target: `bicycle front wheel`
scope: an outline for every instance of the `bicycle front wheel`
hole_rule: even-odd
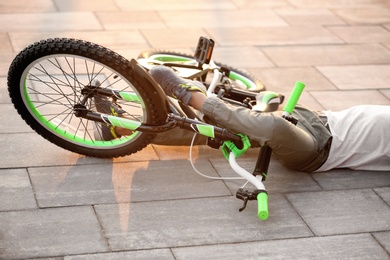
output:
[[[104,131],[111,126],[75,116],[75,108],[81,101],[85,104],[85,109],[101,113],[113,114],[130,118],[149,125],[157,125],[165,122],[167,116],[158,107],[164,104],[153,95],[154,90],[152,86],[141,85],[134,77],[130,62],[116,53],[99,45],[79,40],[69,39],[49,39],[34,44],[26,48],[15,58],[10,67],[8,75],[8,90],[13,103],[21,117],[39,134],[51,142],[65,149],[88,156],[101,157],[115,157],[127,155],[139,151],[152,141],[153,135],[137,131],[128,131],[124,134],[114,134],[110,139]],[[115,97],[104,97],[88,95],[91,86],[107,89],[114,89],[126,92],[135,97],[133,102],[124,101]],[[107,109],[107,104],[115,109]]]

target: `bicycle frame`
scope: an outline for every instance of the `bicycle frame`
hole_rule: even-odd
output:
[[[251,191],[240,189],[237,192],[236,197],[244,201],[244,204],[240,211],[244,210],[248,201],[258,199],[258,217],[263,220],[268,219],[268,196],[263,181],[267,176],[268,167],[270,162],[272,150],[266,144],[261,148],[254,172],[252,174],[239,166],[235,159],[242,154],[250,147],[249,139],[244,136],[231,133],[227,129],[208,124],[197,119],[188,118],[185,112],[179,114],[176,109],[171,113],[167,113],[167,119],[165,123],[160,125],[148,125],[132,119],[99,113],[87,109],[84,105],[91,96],[99,95],[121,99],[128,102],[141,103],[136,94],[118,90],[110,89],[105,89],[94,86],[86,89],[84,98],[74,109],[76,116],[126,129],[133,131],[140,131],[150,133],[160,133],[179,127],[205,136],[218,147],[222,145],[222,150],[232,169],[238,174],[255,186],[257,190]],[[166,103],[165,109],[169,108],[170,100],[165,95],[159,85],[157,85],[147,72],[133,59],[131,63],[136,78],[147,81],[155,87],[156,91],[160,95],[162,100]],[[289,101],[284,115],[287,119],[291,115],[297,101],[303,89],[304,85],[299,88],[300,91],[294,91],[293,98]],[[224,75],[216,68],[214,72],[214,77],[207,93],[209,96],[214,95],[214,90],[216,85]],[[174,106],[171,102],[171,107]]]

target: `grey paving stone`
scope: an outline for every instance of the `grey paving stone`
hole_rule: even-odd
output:
[[[261,68],[274,67],[274,65],[264,54],[261,50],[255,47],[250,47],[244,46],[246,47],[215,47],[213,54],[213,59],[224,64],[228,64],[232,67],[243,70],[249,68]]]
[[[193,171],[187,160],[182,161],[160,161],[106,164],[102,165],[92,165],[57,167],[33,168],[29,169],[31,180],[34,188],[38,203],[40,207],[53,207],[79,205],[88,205],[110,203],[120,203],[188,198],[223,196],[232,195],[221,181],[217,181],[209,180],[200,176]],[[202,172],[206,172],[210,175],[216,177],[218,176],[208,161],[201,160],[198,164],[197,168]]]
[[[239,243],[249,241],[311,236],[311,232],[283,197],[275,194],[269,201],[270,215],[269,220],[261,221],[256,217],[257,207],[256,203],[248,203],[247,209],[242,212],[237,212],[242,202],[232,197],[210,198],[153,202],[131,203],[125,211],[118,210],[118,205],[96,205],[95,208],[111,247],[113,251],[186,246],[227,243]]]
[[[34,195],[28,175],[27,171],[24,169],[5,169],[0,171],[0,211],[22,210],[29,209],[36,209],[37,206]]]
[[[0,24],[2,24],[0,30],[1,32],[16,31],[38,31],[64,31],[71,30],[75,28],[80,31],[97,30],[101,30],[102,26],[92,12],[70,12],[68,13],[41,13],[40,15],[32,14],[6,14],[0,15]]]
[[[289,1],[293,6],[301,8],[329,8],[352,9],[357,8],[355,9],[372,8],[387,8],[388,6],[386,0],[378,0],[380,1],[372,0],[365,1],[363,0],[357,0],[353,1],[347,0],[325,0],[327,1],[319,0],[314,0],[310,1],[302,0],[289,0]]]
[[[256,242],[236,244],[216,245],[196,247],[173,248],[173,252],[178,260],[185,259],[210,259],[210,255],[214,259],[293,259],[364,259],[369,256],[370,259],[389,259],[389,257],[380,245],[368,234],[360,234],[356,235],[350,235],[292,239],[272,241]]]
[[[262,49],[265,53],[277,66],[286,67],[293,67],[329,65],[354,65],[377,64],[388,64],[390,61],[390,53],[388,49],[378,44],[360,44],[358,45],[334,45],[312,46],[300,46],[278,47],[262,47]]]
[[[362,171],[343,169],[336,169],[328,172],[315,173],[311,176],[317,181],[320,186],[326,190],[343,189],[371,188],[382,187],[390,186],[390,172],[386,172],[374,171],[373,172],[367,171]]]
[[[175,146],[157,145],[153,145],[154,148],[160,160],[190,160],[190,146]],[[221,150],[213,149],[205,145],[199,145],[192,148],[192,157],[196,167],[198,165],[197,160],[201,159],[220,158],[224,158]],[[257,152],[251,149],[245,153],[245,156],[256,156]],[[189,140],[189,144],[190,142],[192,140]]]
[[[310,94],[320,102],[323,107],[327,110],[332,110],[336,111],[344,109],[357,105],[367,104],[376,105],[390,105],[389,99],[388,99],[380,92],[376,90],[355,90],[353,91],[312,91]]]
[[[15,108],[14,108],[13,104],[0,104],[0,111],[3,113],[0,113],[0,121],[4,123],[0,125],[0,132],[1,134],[14,133],[18,133],[33,132],[33,131],[27,124],[19,115]]]
[[[165,24],[170,28],[221,28],[254,27],[266,27],[287,26],[288,24],[271,10],[270,9],[256,10],[248,10],[245,9],[241,10],[220,10],[217,15],[214,11],[200,11],[196,10],[176,12],[178,11],[160,11],[159,14],[162,18]]]
[[[0,52],[0,76],[5,77],[6,77],[8,73],[9,67],[13,59],[15,58],[16,54],[17,53],[9,52]],[[2,88],[4,87],[2,86],[1,86]]]
[[[290,170],[286,168],[276,160],[271,160],[268,172],[268,176],[264,184],[267,190],[272,196],[276,193],[283,193],[305,191],[317,191],[322,190],[309,174]],[[239,177],[230,167],[226,160],[218,159],[212,159],[211,162],[219,174],[223,177]],[[256,162],[257,157],[248,159],[238,159],[237,161],[239,165],[251,173],[253,172]],[[244,180],[226,180],[225,182],[233,194],[247,181]],[[253,189],[252,185],[249,184],[245,187]]]
[[[322,27],[316,26],[296,26],[290,27],[286,26],[270,27],[254,27],[246,26],[248,27],[236,28],[207,28],[207,31],[213,39],[214,39],[222,46],[268,46],[291,45],[336,44],[343,43],[340,39]],[[298,66],[304,66],[303,64]]]
[[[390,100],[390,89],[385,89],[387,90],[380,90],[380,94],[381,93],[387,98]]]
[[[350,89],[373,89],[390,88],[390,65],[386,64],[382,65],[370,65],[348,66],[320,66],[316,68],[329,79],[337,88],[345,90]]]
[[[57,256],[88,253],[107,252],[108,248],[95,214],[91,207],[70,207],[66,208],[11,212],[0,212],[0,223],[2,223],[0,230],[2,234],[0,256],[3,259],[19,259]]]
[[[320,8],[316,9],[310,8],[280,8],[274,11],[284,19],[291,25],[296,26],[305,26],[326,25],[345,25],[345,22],[330,11],[326,9]]]
[[[169,249],[155,249],[153,250],[130,251],[128,252],[106,253],[98,254],[93,254],[74,256],[64,256],[64,260],[112,260],[128,259],[147,260],[153,259],[170,260],[174,260],[174,257]]]
[[[197,0],[199,1],[185,0],[178,1],[172,0],[159,1],[149,0],[134,0],[130,1],[126,0],[116,0],[117,5],[124,11],[143,10],[174,10],[180,12],[184,10],[215,10],[236,9],[235,5],[229,1],[221,0],[214,0],[212,3],[206,0]]]
[[[381,198],[389,205],[390,205],[390,187],[385,187],[381,188],[377,188],[373,190],[378,193]]]
[[[387,5],[387,8],[378,8],[356,9],[358,8],[350,9],[345,9],[335,10],[334,12],[343,19],[347,21],[350,24],[374,24],[389,23],[390,21],[390,10]]]
[[[0,14],[15,13],[36,13],[55,12],[56,8],[52,0],[39,0],[33,1],[19,0],[16,0],[12,1],[2,1],[1,7]]]
[[[291,6],[287,0],[269,0],[257,1],[237,0],[232,0],[232,2],[241,9],[256,9],[261,8],[259,9],[268,8],[288,7],[292,7]]]
[[[369,43],[386,42],[390,42],[390,32],[381,26],[329,26],[328,29],[335,34],[348,43]]]
[[[288,194],[287,197],[293,206],[315,234],[320,236],[329,235],[355,233],[382,231],[390,229],[390,207],[384,203],[382,199],[370,189],[362,189],[360,190],[347,190],[333,191],[315,192]]]
[[[5,33],[0,33],[0,51],[3,52],[12,52],[12,48],[11,43],[7,34]]]
[[[139,52],[143,49],[151,48],[150,47],[140,32],[135,30],[128,30],[124,31],[87,31],[83,32],[77,31],[69,31],[63,32],[59,31],[47,32],[34,33],[28,32],[11,32],[9,33],[12,43],[12,44],[16,51],[19,51],[31,44],[38,41],[49,38],[71,38],[80,39],[88,41],[99,44],[111,49],[125,48],[129,49],[130,48],[139,49],[138,52]]]
[[[97,11],[119,11],[119,9],[116,4],[114,0],[102,0],[96,1],[92,0],[72,1],[68,1],[54,0],[53,2],[60,12],[84,11],[90,11],[88,12]]]
[[[7,82],[7,78],[5,77],[0,77],[0,104],[9,104],[11,103],[8,92]]]
[[[148,28],[159,29],[157,28],[163,29],[167,27],[163,22],[160,17],[156,12],[150,11],[134,11],[132,12],[96,12],[97,19],[99,19],[105,30],[112,30],[143,29]]]
[[[378,232],[373,234],[374,236],[379,242],[387,251],[390,255],[390,232]]]
[[[151,46],[152,48],[161,49],[170,49],[174,50],[192,47],[194,49],[190,53],[194,53],[197,44],[200,36],[207,36],[206,31],[200,28],[177,29],[173,29],[169,28],[170,29],[142,29],[141,31]],[[187,51],[184,53],[188,53]],[[182,36],[185,35],[185,37]]]
[[[142,161],[157,160],[158,158],[151,145],[141,151],[126,157],[111,159],[103,159],[87,157],[67,151],[49,142],[35,133],[19,133],[17,134],[0,134],[0,142],[2,145],[2,160],[0,160],[0,168],[10,168],[42,166],[50,165],[51,166],[70,165],[83,164],[101,164],[117,162]]]
[[[258,77],[268,88],[270,90],[278,92],[291,92],[297,80],[305,83],[306,87],[305,91],[322,90],[336,90],[335,86],[325,77],[313,67],[292,67],[288,68],[269,68],[249,69],[249,71]]]

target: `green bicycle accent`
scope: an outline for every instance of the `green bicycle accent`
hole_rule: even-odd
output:
[[[290,97],[289,98],[287,103],[283,110],[284,112],[289,113],[290,116],[292,114],[297,103],[302,93],[304,88],[305,88],[305,84],[301,82],[297,81]]]
[[[119,92],[119,94],[124,100],[132,102],[136,102],[139,103],[140,101],[140,100],[137,94],[136,93],[124,92]]]
[[[264,192],[260,192],[257,196],[258,206],[258,217],[259,219],[264,220],[268,219],[269,214],[268,207],[268,194]]]
[[[206,125],[198,124],[197,127],[198,130],[200,134],[201,134],[208,137],[214,138],[215,136],[214,131],[214,127],[210,125]]]
[[[224,142],[222,146],[222,152],[225,158],[229,161],[229,155],[232,151],[236,158],[240,157],[243,154],[250,148],[251,144],[249,140],[248,136],[243,135],[241,134],[237,134],[240,136],[243,143],[243,148],[241,149],[238,148],[233,142],[229,140]]]
[[[174,55],[164,54],[155,54],[150,57],[150,59],[155,60],[157,60],[161,62],[191,62],[196,63],[195,59]],[[231,71],[229,75],[229,78],[233,80],[237,80],[242,82],[246,86],[248,90],[256,90],[257,88],[256,84],[252,81],[245,77],[233,71]]]
[[[163,62],[183,62],[196,61],[193,59],[187,58],[174,55],[164,54],[159,54],[161,55],[156,54],[151,57],[151,58],[155,60],[157,60]]]
[[[119,117],[113,116],[104,115],[105,118],[109,120],[109,121],[113,126],[120,127],[132,130],[136,130],[141,124],[141,122]]]
[[[255,90],[257,87],[255,83],[243,76],[235,72],[231,71],[229,75],[229,78],[233,80],[238,80],[245,84],[248,90]]]

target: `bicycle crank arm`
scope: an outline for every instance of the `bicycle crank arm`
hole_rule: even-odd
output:
[[[139,121],[130,119],[127,118],[104,114],[93,112],[85,109],[79,108],[75,108],[75,116],[80,117],[90,120],[106,124],[109,124],[113,126],[122,128],[134,131],[138,131],[150,133],[159,133],[167,131],[172,129],[176,127],[177,125],[175,121],[169,121],[164,124],[160,125],[149,125],[143,124]]]

